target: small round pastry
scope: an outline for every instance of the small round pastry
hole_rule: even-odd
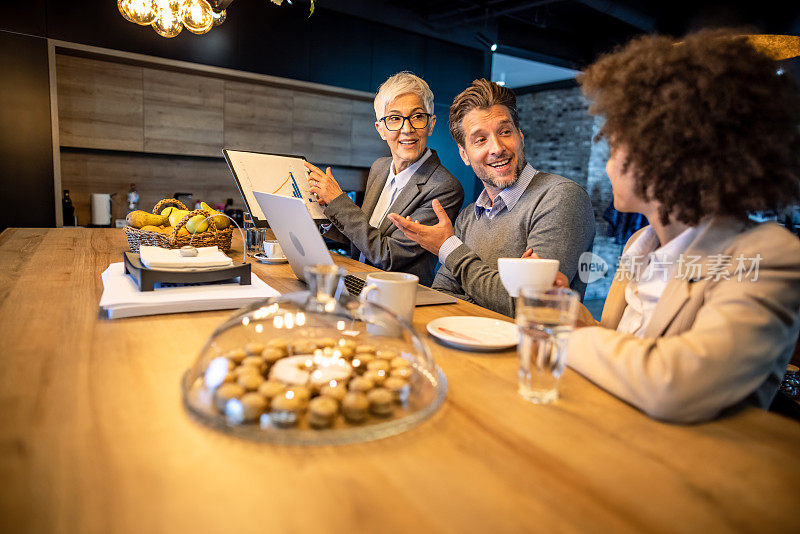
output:
[[[241,364],[243,366],[248,366],[256,368],[260,373],[266,372],[266,363],[260,355],[258,356],[249,356],[244,359]]]
[[[395,358],[399,356],[398,350],[393,349],[381,349],[376,352],[376,358],[390,361]]]
[[[336,346],[336,341],[334,338],[330,337],[325,337],[327,338],[322,338],[316,341],[317,345],[319,348],[330,347],[332,348]]]
[[[330,397],[339,402],[341,402],[347,393],[347,389],[345,383],[332,380],[331,382],[322,386],[319,391],[319,395]]]
[[[338,353],[340,357],[348,360],[352,359],[355,355],[355,351],[353,347],[337,345],[334,349],[334,353]]]
[[[217,408],[221,413],[225,414],[225,406],[228,401],[235,398],[239,398],[247,392],[243,387],[233,383],[224,383],[216,389],[214,394],[215,404]]]
[[[365,393],[369,391],[375,387],[374,382],[368,378],[362,376],[360,377],[355,377],[349,382],[348,387],[350,391],[355,392]]]
[[[308,340],[300,340],[293,342],[290,346],[290,353],[294,355],[312,355],[316,349],[316,344]]]
[[[388,390],[392,393],[394,402],[403,404],[407,398],[409,387],[407,382],[401,378],[395,377],[388,377],[385,381],[382,387]]]
[[[302,385],[295,385],[288,389],[287,392],[293,392],[294,397],[300,401],[301,409],[305,409],[308,403],[311,396],[311,391],[306,387]]]
[[[246,366],[244,365],[240,365],[235,368],[231,373],[237,378],[243,374],[256,374],[261,375],[260,371],[257,367],[250,365]]]
[[[367,366],[368,362],[362,361],[359,357],[355,357],[350,363],[354,373],[357,374],[363,374],[367,370]]]
[[[267,348],[275,349],[281,351],[286,355],[288,352],[289,340],[285,338],[273,338],[267,342]]]
[[[393,408],[392,404],[393,400],[393,395],[389,390],[382,387],[378,387],[367,393],[367,398],[369,402],[371,412],[378,416],[385,417],[391,415]]]
[[[360,392],[350,392],[343,398],[341,407],[345,420],[350,423],[359,423],[364,421],[367,417],[367,413],[370,403],[365,394]]]
[[[385,380],[388,376],[388,373],[384,370],[379,369],[375,370],[369,370],[362,375],[363,377],[367,378],[373,382],[377,386],[381,386]]]
[[[237,379],[237,384],[248,391],[256,391],[265,380],[263,376],[259,373],[255,372],[246,372],[240,374]]]
[[[293,391],[289,390],[282,395],[278,395],[272,399],[270,417],[273,423],[280,428],[288,428],[295,425],[298,418],[298,414],[301,410],[301,405],[300,400],[296,398]]]
[[[233,349],[226,354],[226,357],[235,363],[239,365],[248,354],[242,349]]]
[[[338,411],[338,402],[331,397],[321,396],[311,400],[308,407],[308,423],[313,428],[318,429],[330,427]]]
[[[265,347],[263,343],[255,342],[250,342],[245,347],[245,352],[249,355],[259,355],[263,351]]]
[[[371,354],[374,356],[376,352],[377,348],[373,345],[361,344],[363,345],[357,345],[355,349],[355,353],[357,354],[362,353],[366,353]]]
[[[239,400],[242,406],[242,422],[246,423],[250,423],[258,420],[262,413],[266,412],[268,405],[267,401],[260,393],[250,392],[243,395]]]
[[[411,362],[407,359],[399,356],[394,358],[390,361],[391,367],[393,369],[398,368],[411,367]]]
[[[264,361],[269,368],[276,362],[287,355],[286,352],[279,349],[267,347],[261,354],[261,357]]]
[[[282,394],[287,390],[285,384],[276,381],[270,380],[266,380],[259,385],[258,391],[269,403],[275,397]]]
[[[305,356],[289,356],[279,360],[272,365],[269,374],[270,379],[290,385],[305,385],[308,381],[310,372],[306,366],[306,362],[311,360]]]
[[[230,371],[226,375],[223,381],[223,383],[232,383],[236,382],[237,378],[237,376],[234,372]]]
[[[391,370],[390,375],[391,377],[395,377],[400,378],[406,380],[410,380],[413,374],[413,369],[410,367],[396,367]]]
[[[381,359],[377,359],[372,361],[367,364],[367,369],[371,371],[372,370],[379,371],[377,370],[382,370],[388,373],[391,367],[390,363],[386,360]]]
[[[340,338],[337,342],[337,346],[342,347],[349,347],[353,349],[355,351],[356,346],[357,348],[357,344],[353,339],[345,338]]]

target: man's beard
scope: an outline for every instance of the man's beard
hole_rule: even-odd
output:
[[[517,160],[517,164],[514,173],[513,179],[506,183],[502,183],[490,177],[489,173],[485,171],[483,165],[479,165],[480,173],[475,172],[477,176],[485,186],[486,185],[499,189],[503,189],[514,185],[518,180],[526,164],[526,160],[523,154]]]

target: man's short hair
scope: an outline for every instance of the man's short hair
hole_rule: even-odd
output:
[[[380,120],[384,115],[386,108],[393,100],[402,95],[407,94],[413,94],[419,97],[423,103],[425,111],[430,114],[434,114],[434,95],[427,83],[421,78],[408,71],[403,71],[395,74],[388,78],[380,87],[374,101],[374,108],[376,116],[376,120]]]
[[[505,106],[509,111],[515,127],[519,130],[519,118],[515,95],[512,90],[485,79],[475,79],[468,88],[456,96],[450,108],[449,124],[451,135],[458,144],[464,147],[465,137],[462,122],[463,118],[474,109],[487,109],[495,105]]]

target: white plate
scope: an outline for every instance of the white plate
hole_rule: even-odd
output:
[[[453,316],[439,318],[427,323],[427,331],[435,337],[451,345],[468,350],[496,350],[505,349],[515,346],[518,341],[518,332],[516,324],[508,321],[471,316]]]
[[[288,259],[285,257],[276,257],[272,258],[268,257],[261,253],[257,253],[252,256],[260,263],[273,264],[280,264],[287,263]]]

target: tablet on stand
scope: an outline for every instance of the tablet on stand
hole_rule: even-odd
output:
[[[303,164],[306,160],[303,156],[275,154],[223,149],[223,154],[246,206],[256,227],[268,227],[267,218],[253,195],[254,190],[303,200],[313,220],[327,220],[317,199],[309,192],[308,172]]]

